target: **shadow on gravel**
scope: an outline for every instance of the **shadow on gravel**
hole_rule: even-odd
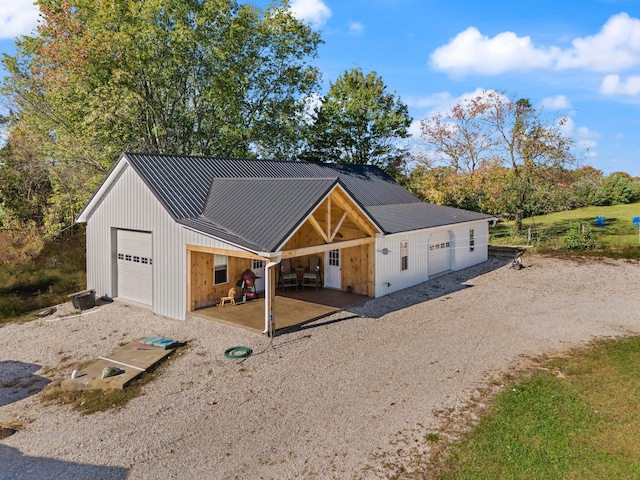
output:
[[[355,318],[360,318],[360,315],[351,315],[346,317],[334,318],[328,320],[320,322],[301,325],[301,326],[295,329],[297,331],[301,331],[309,329],[321,327],[349,320]]]
[[[472,288],[472,285],[466,285],[465,283],[479,276],[506,266],[512,255],[490,254],[486,262],[458,271],[449,272],[417,285],[374,299],[370,300],[363,304],[345,310],[358,316],[363,316],[371,318],[378,318],[395,311],[443,297],[468,288]]]
[[[50,383],[49,379],[33,374],[42,367],[35,364],[9,360],[10,361],[0,361],[0,407],[22,400],[41,391],[44,387]]]
[[[13,479],[36,480],[85,479],[118,480],[124,480],[128,474],[128,469],[121,467],[114,467],[84,464],[63,461],[41,457],[24,456],[20,450],[0,444],[0,452],[1,478]]]

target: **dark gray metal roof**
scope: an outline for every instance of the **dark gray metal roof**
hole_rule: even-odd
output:
[[[212,181],[216,178],[339,178],[355,200],[362,206],[419,202],[419,200],[377,167],[369,166],[328,164],[266,160],[254,160],[150,154],[124,153],[125,157],[174,218],[186,218],[200,215]]]
[[[204,208],[202,216],[206,219],[241,237],[262,251],[275,251],[299,225],[301,220],[311,213],[338,182],[337,178],[312,179],[296,178],[218,178],[213,180]]]
[[[325,195],[338,183],[384,232],[388,234],[491,218],[491,216],[422,202],[377,167],[372,166],[255,160],[153,154],[125,153],[123,155],[158,199],[177,222],[195,230],[255,251],[272,251],[282,243],[318,204]]]
[[[419,203],[383,205],[367,207],[368,211],[376,220],[386,233],[396,233],[455,224],[484,219],[488,220],[493,218],[492,216],[455,208],[425,203]]]

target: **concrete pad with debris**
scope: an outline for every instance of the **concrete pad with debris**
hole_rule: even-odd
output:
[[[124,389],[135,379],[170,355],[179,345],[178,341],[166,339],[162,337],[150,337],[136,341],[117,349],[108,356],[101,356],[95,361],[80,371],[75,371],[71,378],[64,379],[61,385],[62,390]],[[120,374],[103,378],[103,371],[111,366],[123,370]]]

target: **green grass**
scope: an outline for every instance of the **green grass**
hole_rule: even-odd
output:
[[[59,380],[48,386],[47,390],[42,399],[45,403],[66,404],[72,405],[74,409],[84,415],[88,415],[93,413],[106,411],[125,406],[129,401],[141,395],[142,387],[153,380],[155,377],[154,373],[144,372],[142,376],[135,380],[123,390],[104,390],[98,389],[78,391],[67,391],[61,389],[61,381]]]
[[[525,219],[523,223],[524,231],[519,236],[515,234],[515,223],[511,221],[501,222],[490,230],[490,244],[495,245],[521,245],[530,244],[545,252],[562,250],[562,238],[568,231],[573,221],[589,225],[596,236],[597,248],[590,251],[582,251],[578,253],[610,257],[631,258],[640,258],[640,238],[638,229],[633,226],[632,221],[633,216],[640,216],[640,203],[631,204],[602,207],[590,207],[538,216]],[[596,216],[605,216],[605,227],[595,227]],[[532,238],[528,236],[527,231],[530,227],[532,231]]]
[[[453,446],[440,467],[444,472],[440,478],[448,480],[466,479],[631,479],[640,478],[640,410],[637,405],[640,393],[640,337],[603,342],[567,357],[548,362],[542,370],[522,382],[509,385],[493,401],[490,413],[481,418],[476,426]]]
[[[13,321],[24,321],[33,319],[36,315],[28,315],[44,308],[68,301],[68,294],[85,288],[86,282],[85,263],[85,238],[83,234],[78,234],[72,237],[68,237],[45,243],[40,252],[24,261],[16,262],[5,261],[0,263],[0,326],[5,323]]]

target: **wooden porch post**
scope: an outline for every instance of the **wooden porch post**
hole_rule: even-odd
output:
[[[375,297],[375,243],[369,243],[367,250],[367,277],[368,283],[367,287],[368,297]]]

